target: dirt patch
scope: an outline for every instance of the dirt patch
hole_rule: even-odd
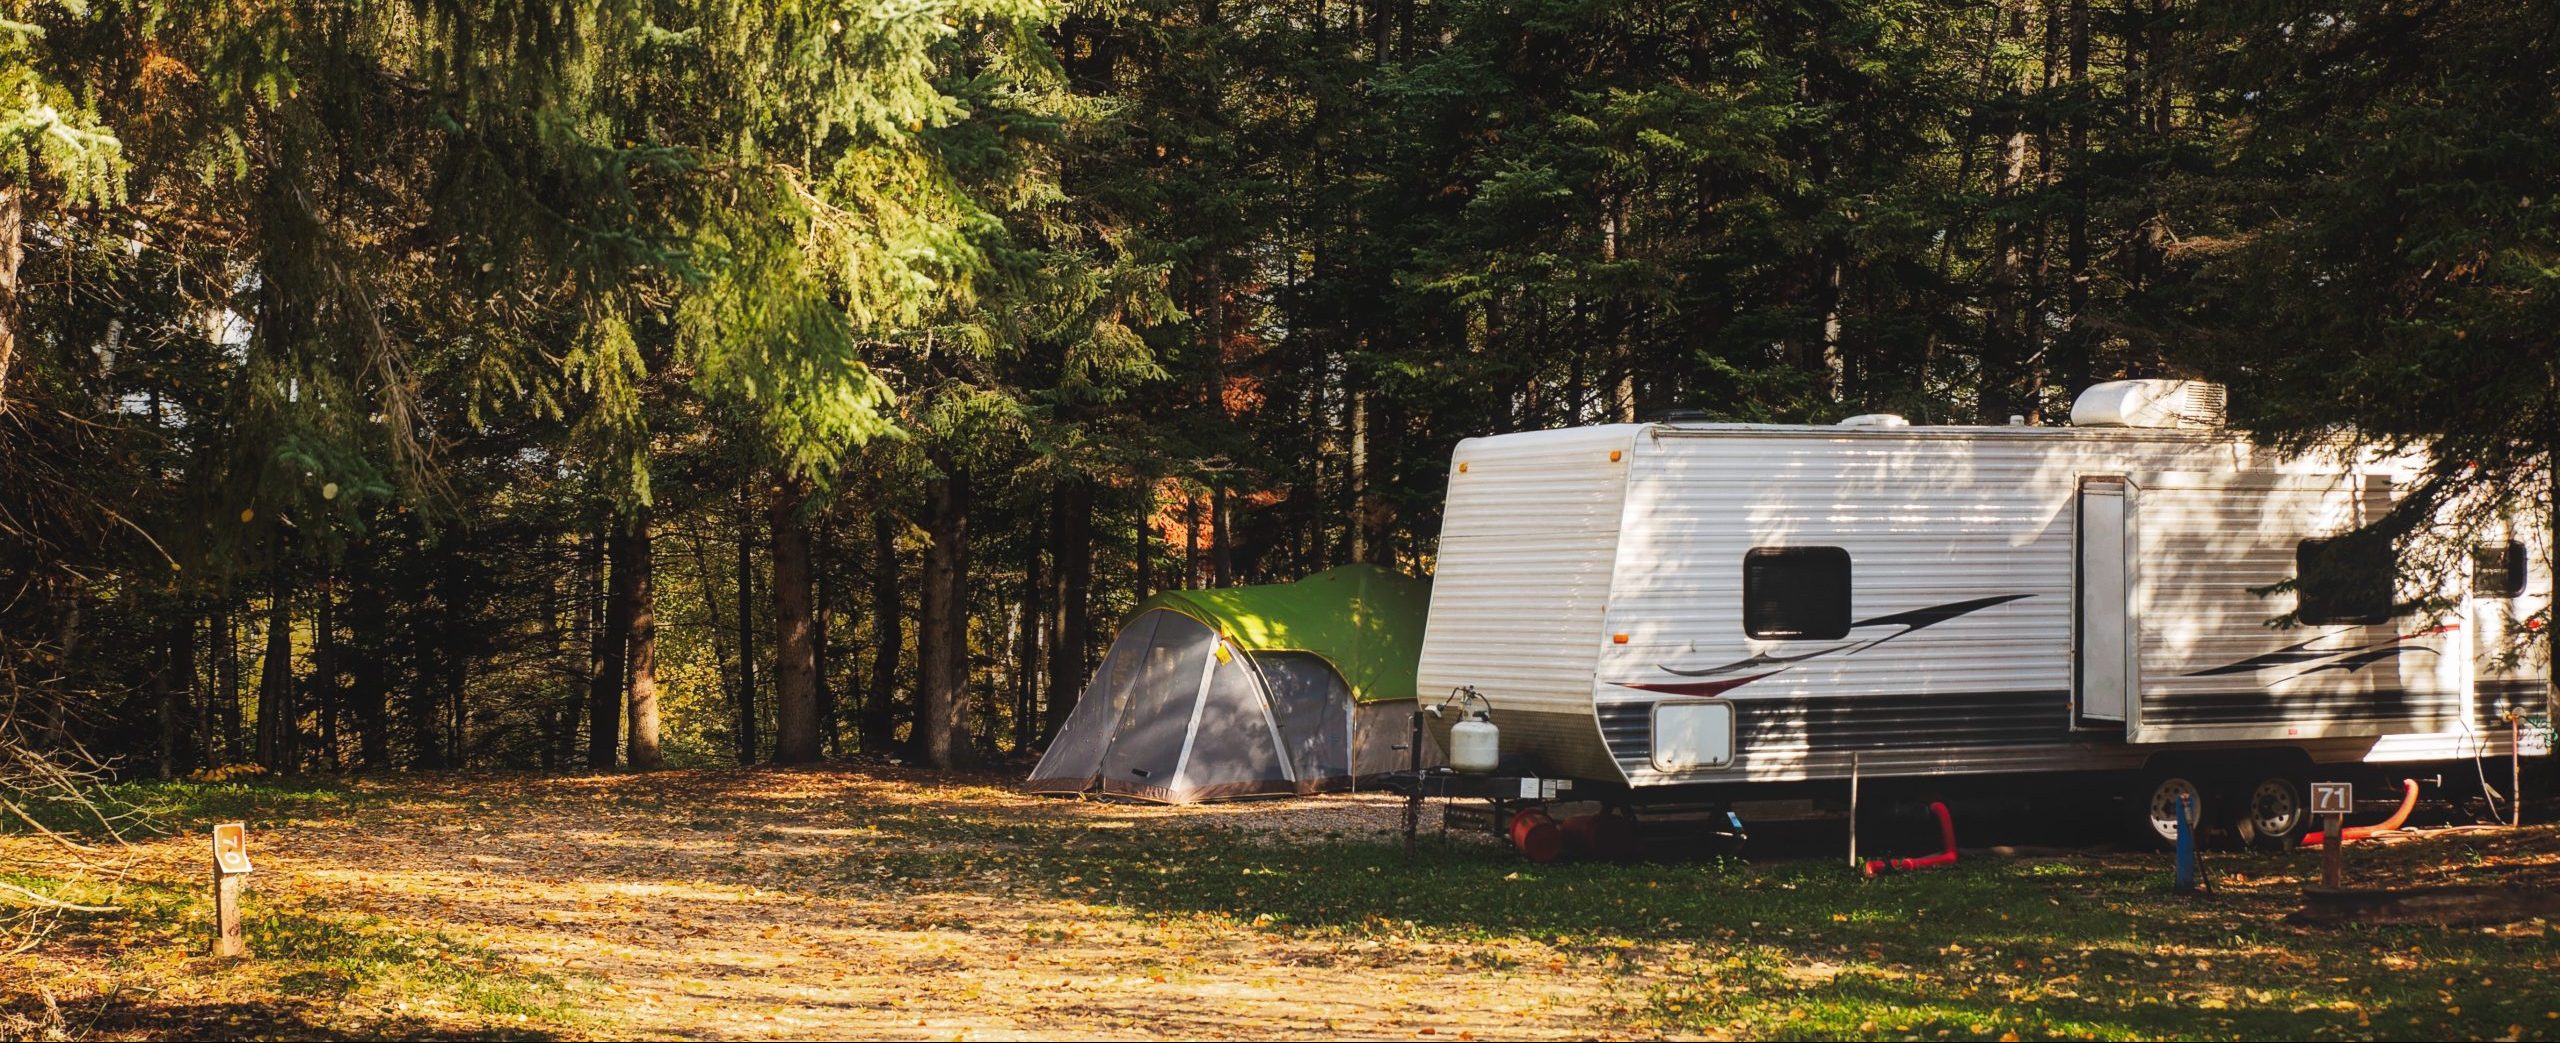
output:
[[[873,770],[752,770],[545,778],[483,776],[354,783],[370,796],[342,814],[251,823],[256,892],[266,901],[302,901],[418,935],[444,935],[555,980],[581,1016],[567,1034],[702,1039],[1352,1036],[1590,1038],[1593,999],[1621,992],[1626,982],[1555,974],[1543,953],[1523,952],[1507,961],[1540,971],[1451,973],[1455,945],[1311,939],[1094,905],[1003,873],[1009,844],[1127,843],[1130,832],[1230,834],[1262,843],[1309,837],[1393,839],[1401,828],[1402,802],[1378,793],[1178,808],[1025,796],[997,777],[949,779],[881,767]],[[410,1036],[512,1023],[475,1012],[401,1009],[388,997],[341,996],[319,1011],[297,1002],[254,1031],[312,1038],[359,1026]],[[184,1026],[250,1028],[231,1017],[142,1016],[162,998],[121,991],[98,1026],[111,1035],[158,1035]],[[65,993],[113,993],[133,955],[98,951],[50,953]],[[198,876],[199,841],[176,837],[136,847],[133,875],[180,886]],[[925,857],[948,870],[938,879],[884,871],[884,859]],[[264,983],[234,982],[243,988],[167,998],[213,1010]],[[182,950],[152,975],[210,970]],[[189,945],[183,931],[150,944]]]

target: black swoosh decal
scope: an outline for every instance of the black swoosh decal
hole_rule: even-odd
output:
[[[1955,602],[1871,618],[1853,623],[1853,628],[1888,625],[1902,625],[1914,630],[1920,629],[1989,607],[2034,596],[2029,594],[2010,594]]]
[[[2329,635],[2324,635],[2288,647],[2221,666],[2189,673],[2185,676],[2213,676],[2254,671],[2263,667],[2316,661],[2332,656],[2360,651],[2373,646],[2313,650],[2306,647],[2326,639]]]
[[[1897,633],[1869,642],[1857,651],[1893,640],[1925,628],[1987,608],[2033,596],[2028,594],[2012,594],[1973,599],[1871,618],[1853,623],[1853,629],[1875,626],[1899,625],[1907,628]]]
[[[1779,668],[1734,681],[1691,685],[1619,683],[1624,687],[1680,694],[1713,695],[1784,670],[1791,664],[1842,652],[1853,655],[1914,632],[1987,608],[2034,596],[2029,594],[2011,594],[1972,599],[1868,618],[1851,623],[1851,630],[1882,626],[1898,626],[1904,628],[1882,637],[1848,642],[1810,652],[1781,657],[1762,653],[1740,660],[1700,670],[1684,670],[1658,665],[1664,672],[1683,677],[1710,678],[1756,668],[1775,666]]]
[[[2442,655],[2435,649],[2418,646],[2397,645],[2365,652],[2344,658],[2288,676],[2274,684],[2333,670],[2341,670],[2351,673],[2359,672],[2365,667],[2379,662],[2395,659],[2404,653],[2417,652]]]

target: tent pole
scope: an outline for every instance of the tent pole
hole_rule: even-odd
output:
[[[1172,776],[1168,783],[1168,792],[1180,784],[1186,774],[1202,719],[1207,694],[1218,663],[1217,652],[1224,639],[1213,632],[1213,641],[1208,655],[1204,656],[1204,667],[1196,690],[1184,739]]]

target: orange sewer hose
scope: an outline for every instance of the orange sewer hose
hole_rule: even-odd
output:
[[[2400,806],[2389,818],[2376,825],[2346,827],[2341,834],[2341,844],[2366,839],[2376,833],[2401,828],[2412,812],[2417,802],[2419,783],[2413,779],[2403,779],[2404,795]],[[2325,831],[2314,831],[2305,835],[2302,844],[2308,848],[2325,844]]]
[[[1911,871],[1955,863],[1958,857],[1955,833],[1949,810],[1943,802],[1933,802],[1929,809],[1935,816],[1940,827],[1943,849],[1937,854],[1914,857],[1869,861],[1864,866],[1864,876],[1875,877],[1887,871]]]

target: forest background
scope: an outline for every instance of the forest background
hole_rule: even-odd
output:
[[[1450,447],[1468,435],[1663,416],[1816,423],[1886,411],[1923,423],[2059,423],[2087,383],[2126,376],[2203,376],[2232,384],[2234,421],[2279,444],[2428,442],[2438,461],[2412,503],[2542,504],[2560,419],[2553,283],[2560,270],[2560,4],[2093,0],[1091,0],[0,0],[0,737],[35,753],[84,752],[146,777],[247,762],[273,770],[610,767],[892,754],[942,767],[1038,749],[1066,713],[1117,619],[1153,590],[1282,580],[1348,561],[1427,571]]]

